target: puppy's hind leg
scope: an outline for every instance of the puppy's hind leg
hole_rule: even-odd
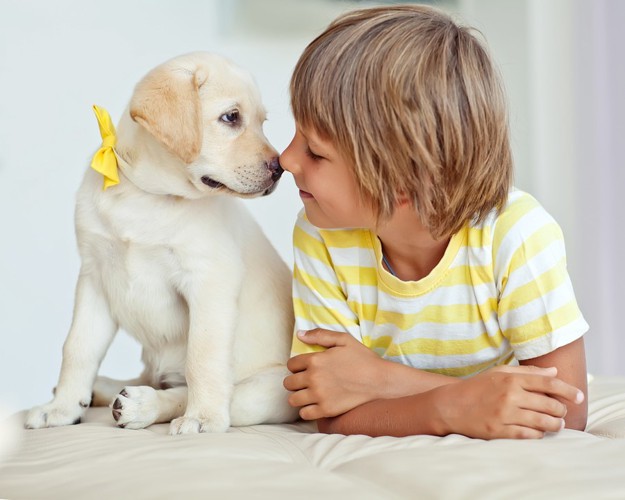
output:
[[[291,407],[288,403],[289,392],[283,387],[283,380],[290,373],[285,366],[274,366],[244,379],[235,386],[231,406],[231,426],[244,426],[260,424],[294,422],[298,417],[298,409]]]
[[[186,386],[182,386],[161,390],[148,386],[127,386],[118,394],[112,405],[112,413],[119,427],[134,429],[141,429],[153,424],[168,422],[183,415],[187,406],[188,390]]]
[[[94,384],[92,395],[91,406],[107,406],[111,405],[121,391],[128,386],[134,386],[149,385],[148,377],[144,374],[134,379],[126,380],[118,380],[102,376],[98,376]]]

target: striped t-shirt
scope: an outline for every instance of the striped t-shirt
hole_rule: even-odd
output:
[[[578,307],[567,270],[563,235],[558,225],[532,196],[514,189],[500,214],[493,211],[482,224],[468,224],[452,237],[442,259],[429,275],[418,281],[403,281],[390,274],[382,265],[381,243],[373,231],[362,229],[319,229],[310,224],[302,211],[294,228],[294,279],[293,296],[297,330],[320,328],[341,332],[347,332],[384,358],[417,368],[452,376],[467,377],[497,365],[533,358],[546,354],[581,337],[589,329]],[[318,350],[301,342],[294,336],[293,355]]]

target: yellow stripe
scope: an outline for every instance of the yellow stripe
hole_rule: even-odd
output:
[[[376,351],[378,354],[383,355],[392,343],[393,339],[391,336],[382,336],[374,338],[370,336],[364,336],[362,339],[364,345],[372,350]]]
[[[378,304],[370,304],[362,303],[355,301],[348,301],[348,305],[351,310],[355,311],[356,315],[360,318],[361,322],[364,321],[375,322],[378,310]]]
[[[307,255],[330,265],[331,259],[329,252],[323,242],[313,237],[301,228],[296,226],[293,233],[293,243],[294,247]]]
[[[569,303],[534,320],[522,325],[504,331],[504,336],[509,339],[512,345],[518,345],[535,339],[550,333],[560,328],[577,320],[581,313],[578,308],[575,300],[571,300]]]
[[[560,286],[567,279],[567,273],[564,264],[564,257],[556,266],[546,271],[531,281],[517,288],[499,301],[499,316],[505,313],[523,306],[536,299],[545,295]]]
[[[495,228],[495,232],[493,236],[493,246],[492,244],[493,255],[497,255],[502,241],[513,226],[518,223],[520,219],[533,209],[539,206],[538,202],[532,197],[526,194],[525,194],[506,207],[502,214],[498,218]]]
[[[438,287],[460,285],[475,286],[487,283],[491,283],[495,280],[492,276],[492,266],[487,265],[483,266],[457,266],[449,270],[447,274]],[[353,286],[378,286],[379,282],[378,270],[373,267],[345,266],[336,266],[335,269],[338,279],[343,283]],[[385,290],[388,295],[395,296],[394,290]],[[406,296],[399,295],[403,298]]]
[[[493,365],[496,360],[490,360],[477,364],[459,367],[453,367],[437,369],[428,369],[427,372],[437,373],[443,375],[457,377],[467,377],[481,372]],[[498,366],[509,364],[514,358],[514,354],[512,353],[502,361],[497,363]]]
[[[356,247],[365,248],[370,248],[371,236],[369,230],[355,229],[348,230],[318,230],[327,247],[346,248]]]
[[[349,285],[358,286],[378,286],[378,278],[377,269],[372,267],[348,266],[336,266],[336,272],[337,276],[340,281]]]
[[[482,371],[492,365],[497,360],[489,360],[480,363],[457,367],[451,367],[436,369],[427,369],[428,372],[437,373],[449,376],[460,377],[465,377]],[[408,354],[404,352],[397,354],[392,354],[395,349],[392,345],[392,337],[388,336],[384,336],[376,339],[369,337],[364,337],[363,342],[366,346],[375,351],[380,355],[397,356]],[[508,357],[498,364],[509,364],[514,357],[512,352]],[[423,351],[422,354],[433,354],[428,351]],[[465,351],[458,354],[467,354]]]
[[[475,323],[488,320],[497,309],[497,300],[494,298],[489,298],[484,303],[476,305],[468,304],[438,305],[431,305],[424,307],[421,311],[414,313],[405,313],[389,311],[378,311],[376,317],[367,316],[373,310],[370,308],[363,308],[366,315],[363,319],[370,321],[374,321],[378,324],[392,324],[402,330],[406,330],[418,323],[454,324],[461,323]]]
[[[490,226],[480,227],[469,226],[467,232],[467,246],[474,248],[486,248],[490,247],[491,242],[492,238],[490,232]]]
[[[336,310],[323,305],[315,305],[309,304],[302,300],[294,297],[293,302],[295,315],[300,318],[310,321],[315,324],[334,325],[341,326],[345,328],[359,325],[357,324],[359,323],[352,318],[347,318]]]
[[[325,298],[341,300],[345,300],[345,295],[342,289],[337,285],[305,272],[296,265],[294,268],[294,279],[300,283],[305,287]]]
[[[536,231],[524,241],[523,245],[516,250],[511,259],[508,273],[508,277],[517,269],[525,264],[555,241],[563,240],[563,236],[560,227],[555,223],[549,223]]]
[[[436,356],[463,355],[469,355],[474,354],[488,348],[497,348],[503,343],[504,338],[501,333],[494,337],[490,337],[486,332],[475,338],[469,339],[454,339],[417,338],[398,344],[392,344],[387,347],[386,356],[408,356],[416,354],[426,354]]]
[[[465,285],[472,286],[481,285],[487,283],[493,283],[494,279],[491,265],[477,266],[460,265],[451,269],[441,284],[441,286],[450,286]]]

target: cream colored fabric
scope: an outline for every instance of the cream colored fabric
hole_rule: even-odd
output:
[[[301,499],[391,499],[398,498],[486,499],[539,498],[552,499],[625,498],[625,439],[610,439],[604,436],[625,438],[625,379],[597,378],[590,385],[590,417],[588,433],[567,430],[539,441],[482,441],[455,435],[445,437],[419,436],[404,438],[375,438],[318,434],[312,424],[272,425],[235,428],[224,434],[169,436],[165,424],[138,431],[116,428],[108,408],[89,409],[83,424],[69,427],[23,431],[20,445],[0,469],[0,498],[21,499],[174,499]]]

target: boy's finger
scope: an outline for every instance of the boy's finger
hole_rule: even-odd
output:
[[[313,344],[322,346],[328,348],[344,345],[347,339],[346,338],[349,334],[342,332],[337,332],[321,329],[312,329],[314,330],[305,331],[301,330],[297,332],[297,337],[303,342],[307,344]]]
[[[311,405],[317,403],[312,396],[311,392],[305,389],[305,390],[296,391],[288,396],[288,403],[293,407],[303,407]]]
[[[502,372],[512,373],[535,374],[546,376],[557,376],[557,367],[540,367],[533,365],[525,365],[515,366],[503,365],[496,368]]]
[[[542,432],[558,432],[564,428],[564,420],[561,418],[548,415],[540,412],[527,410],[520,410],[515,416],[514,425],[518,425],[536,430]]]
[[[287,361],[287,368],[293,373],[300,372],[306,370],[310,361],[310,357],[320,353],[305,353],[307,354],[302,354],[295,356],[291,358]]]
[[[523,401],[519,401],[519,406],[523,409],[532,411],[560,419],[565,418],[567,411],[567,406],[556,398],[545,394],[534,392],[526,392]]]
[[[496,436],[500,438],[519,439],[540,439],[544,437],[544,432],[533,428],[524,426],[516,425],[506,425],[500,435]]]
[[[283,380],[283,384],[284,388],[290,391],[296,391],[307,388],[307,378],[305,373],[300,372],[292,375],[288,376]]]
[[[577,404],[583,402],[584,398],[584,393],[577,388],[555,377],[547,377],[536,375],[536,376],[525,377],[524,389],[534,392],[544,393],[557,398]]]
[[[302,407],[299,412],[300,417],[304,420],[316,420],[325,416],[317,404],[309,404],[309,405]]]

